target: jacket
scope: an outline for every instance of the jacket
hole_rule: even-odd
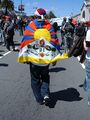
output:
[[[78,39],[78,40],[73,46],[68,53],[68,56],[71,57],[73,56],[76,57],[80,56],[80,61],[79,62],[83,63],[85,59],[86,51],[84,49],[83,43],[85,36],[81,37]]]

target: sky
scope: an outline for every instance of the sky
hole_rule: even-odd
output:
[[[23,2],[22,3],[25,7],[25,13],[28,15],[33,15],[36,8],[37,7],[44,8],[47,12],[51,11],[58,17],[62,17],[75,15],[79,13],[80,13],[82,5],[83,5],[84,1],[85,0],[13,0],[14,1],[15,9],[18,10],[18,5],[22,4],[21,3],[21,1]]]

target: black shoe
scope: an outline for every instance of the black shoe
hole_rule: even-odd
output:
[[[40,104],[38,105],[43,105],[44,103],[44,101],[36,101]]]
[[[14,51],[15,51],[15,49],[11,49]]]
[[[7,47],[7,51],[8,49],[10,52],[10,48]]]

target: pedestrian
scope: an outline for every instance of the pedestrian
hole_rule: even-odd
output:
[[[65,45],[65,41],[64,39],[65,33],[65,29],[64,28],[66,24],[67,20],[66,16],[65,18],[64,16],[61,26],[61,37],[62,41],[61,44],[62,49]]]
[[[74,33],[75,37],[74,35],[74,40],[73,44],[75,44],[78,40],[82,39],[82,42],[85,38],[86,34],[86,29],[84,23],[81,21],[79,21],[77,25],[75,27]]]
[[[4,17],[0,16],[0,37],[2,43],[3,41],[3,18]]]
[[[13,40],[14,34],[14,24],[12,22],[11,18],[6,18],[6,22],[4,26],[5,28],[4,27],[5,32],[6,42],[6,47],[10,52],[10,45],[11,45],[14,52],[15,48],[15,45]]]
[[[56,65],[56,60],[52,58],[55,58],[55,54],[57,54],[58,55],[60,48],[59,40],[57,38],[56,32],[55,32],[53,27],[51,23],[46,19],[45,20],[46,12],[43,8],[39,8],[35,11],[34,16],[34,20],[30,22],[28,26],[26,28],[24,32],[24,36],[21,43],[20,48],[21,49],[19,53],[19,55],[18,62],[23,63],[29,63],[30,67],[31,81],[31,86],[35,97],[37,102],[40,104],[44,104],[43,103],[47,104],[50,99],[50,82],[49,69],[50,63],[52,63],[53,66]],[[51,62],[49,61],[53,61]]]
[[[19,31],[20,36],[23,36],[24,26],[24,22],[22,17],[18,23]]]
[[[31,62],[30,65],[31,79],[31,86],[34,94],[37,101],[38,102],[41,104],[45,103],[46,105],[47,103],[50,99],[50,89],[49,87],[50,83],[49,68],[49,64],[39,65],[41,64],[35,64]],[[46,15],[46,11],[45,10],[41,8],[42,9],[37,9],[35,12],[35,19],[37,19],[38,24],[40,24],[41,20],[43,24],[45,20],[41,17],[44,17]],[[52,64],[54,65],[57,63],[55,62]],[[38,11],[41,10],[41,12]]]
[[[87,50],[86,55],[86,60],[85,64],[86,74],[84,84],[83,86],[85,91],[87,92],[88,101],[88,105],[90,105],[90,28],[88,31],[87,29],[86,35],[86,39],[84,41],[84,48],[86,52]]]
[[[72,48],[74,36],[74,30],[75,26],[72,22],[72,18],[70,18],[69,17],[68,22],[67,21],[64,28],[65,32],[65,38],[64,36],[65,40],[65,51],[67,52]]]
[[[5,32],[5,28],[4,30],[5,26],[4,28],[5,22],[5,17],[3,15],[2,20],[2,30],[3,42],[3,46],[6,46],[6,41]]]
[[[75,27],[74,34],[74,39],[72,48],[70,49],[68,53],[69,57],[74,56],[75,57],[79,57],[80,58],[79,62],[82,63],[85,61],[85,57],[86,51],[84,49],[83,42],[86,36],[86,28],[83,22],[81,21],[79,21]]]
[[[56,33],[59,29],[59,27],[56,21],[55,23],[54,21],[53,26],[54,30]]]

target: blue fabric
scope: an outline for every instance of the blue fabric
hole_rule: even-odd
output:
[[[83,85],[85,91],[87,91],[88,97],[88,101],[90,101],[90,61],[88,60],[86,60],[86,75],[84,83],[84,87]]]
[[[49,32],[55,32],[54,29],[55,28],[51,28],[50,30],[49,28]]]
[[[41,20],[43,21],[40,21],[36,19],[37,20],[34,20],[35,25],[36,24],[37,29],[42,28],[43,28],[45,21]]]
[[[57,35],[55,34],[56,35],[51,35],[51,38],[57,39]]]
[[[33,38],[33,36],[24,36],[22,40],[22,42],[26,40],[34,39]]]
[[[49,42],[58,50],[60,50],[60,45],[55,44],[57,43]]]
[[[26,29],[31,31],[34,32],[35,32],[35,30],[29,26],[27,26]]]

